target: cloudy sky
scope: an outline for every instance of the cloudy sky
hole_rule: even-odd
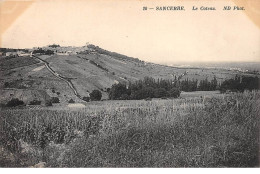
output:
[[[1,47],[22,48],[29,48],[37,46],[44,46],[54,43],[64,46],[83,46],[88,42],[109,50],[121,53],[130,56],[137,57],[143,60],[156,62],[197,61],[260,61],[260,28],[242,11],[222,11],[223,7],[229,5],[234,6],[235,4],[231,1],[163,1],[159,0],[155,1],[143,1],[139,0],[129,1],[117,1],[113,0],[99,1],[88,0],[84,1],[65,1],[53,0],[41,1],[42,0],[33,2],[2,34],[1,41]],[[152,7],[168,5],[175,6],[180,5],[185,7],[185,11],[157,11],[153,10],[143,11],[143,6]],[[217,11],[191,11],[192,6],[216,7]]]

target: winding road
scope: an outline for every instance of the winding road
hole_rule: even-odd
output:
[[[44,63],[46,68],[55,76],[60,79],[66,82],[73,91],[73,92],[76,96],[77,97],[81,100],[85,102],[82,97],[81,97],[71,81],[70,78],[69,78],[62,76],[56,72],[49,66],[49,62],[46,61],[34,55],[31,56],[33,57],[39,60],[39,61]]]

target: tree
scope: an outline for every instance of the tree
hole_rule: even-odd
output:
[[[4,84],[4,88],[6,88],[10,87],[10,83],[9,82],[5,82]]]
[[[220,87],[221,92],[225,92],[226,90],[230,90],[234,92],[240,91],[241,92],[242,92],[247,89],[248,90],[260,89],[259,88],[259,79],[256,75],[256,77],[248,77],[244,76],[240,77],[237,75],[236,76],[234,79],[228,79],[223,82]]]
[[[189,80],[188,78],[180,82],[180,87],[182,91],[190,92],[191,91],[196,91],[197,89],[197,84],[198,80],[193,80],[195,79],[191,80]]]
[[[52,97],[51,99],[51,103],[60,103],[59,98],[57,97]]]
[[[180,95],[181,91],[177,88],[172,88],[168,93],[169,97],[178,98]]]
[[[70,103],[74,103],[76,102],[72,99],[71,99],[67,102]]]
[[[217,84],[217,80],[216,77],[215,75],[211,82],[210,86],[210,90],[214,91],[215,90],[216,90],[218,82]]]
[[[10,100],[6,105],[8,107],[13,107],[21,105],[25,105],[23,104],[25,103],[17,98],[14,98]]]
[[[120,83],[118,84],[114,84],[109,91],[109,99],[114,100],[119,99],[123,94],[127,94],[127,90],[126,85]]]
[[[129,96],[126,94],[124,94],[118,99],[123,100],[129,100]]]
[[[102,93],[98,90],[93,90],[90,94],[90,99],[93,101],[100,101],[102,97]]]
[[[211,85],[210,81],[208,81],[207,77],[205,80],[201,80],[199,84],[199,88],[198,86],[199,90],[204,91],[210,91],[210,87]]]
[[[32,100],[34,101],[30,101],[29,105],[41,105],[41,101],[40,101],[36,99]]]
[[[167,96],[167,92],[165,88],[158,88],[154,90],[154,97],[157,98],[166,97]]]
[[[90,100],[90,97],[87,97],[85,96],[81,99],[87,102],[91,101]]]
[[[49,47],[56,48],[56,47],[60,47],[60,45],[56,44],[51,44],[53,45],[49,45]]]

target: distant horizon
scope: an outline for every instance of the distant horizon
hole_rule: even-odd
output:
[[[64,46],[75,45],[76,47],[84,45],[88,42],[110,51],[116,52],[131,57],[136,57],[148,62],[174,62],[179,61],[200,62],[211,61],[209,62],[231,61],[256,62],[260,61],[260,29],[252,19],[248,17],[246,12],[251,12],[249,7],[244,11],[223,11],[223,6],[233,6],[236,4],[231,1],[173,1],[169,0],[161,1],[109,1],[102,0],[98,1],[81,1],[69,0],[65,2],[59,0],[47,1],[40,0],[34,2],[2,33],[1,40],[1,47],[18,48],[23,48],[40,47],[55,43],[59,43]],[[153,7],[160,6],[177,5],[185,6],[186,11],[178,11],[174,12],[170,11],[143,10],[143,6]],[[192,11],[191,9],[195,4],[198,6],[213,6],[219,10],[213,11]]]
[[[238,60],[240,61],[232,60],[220,60],[222,61],[212,60],[197,61],[189,60],[180,60],[162,61],[150,61],[144,60],[140,57],[135,57],[133,58],[137,58],[143,61],[154,63],[162,64],[166,65],[171,64],[180,64],[185,63],[183,64],[191,63],[189,64],[206,63],[260,63],[260,59],[258,60],[249,61],[247,60]],[[0,48],[13,49],[29,49],[38,48],[47,47],[54,44],[57,45],[59,45],[61,47],[83,47],[87,45],[87,43],[94,45],[111,52],[115,52],[129,57],[133,57],[119,52],[117,52],[113,50],[109,50],[105,48],[101,47],[98,45],[92,43],[86,42],[86,44],[84,45],[79,46],[71,45],[62,45],[58,43],[53,43],[41,46],[35,46],[28,48],[18,48],[0,47]]]

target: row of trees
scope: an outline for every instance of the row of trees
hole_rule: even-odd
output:
[[[134,83],[130,83],[127,87],[125,84],[118,83],[120,84],[114,84],[111,88],[109,92],[109,99],[114,100],[136,100],[150,98],[154,98],[171,97],[176,98],[180,96],[180,90],[175,86],[177,85],[170,80],[166,80],[158,79],[157,81],[153,78],[149,77],[145,77],[144,80],[140,80]]]
[[[182,81],[179,82],[179,87],[181,91],[189,92],[194,91],[213,91],[219,88],[219,86],[216,77],[214,77],[210,82],[207,78],[198,82],[198,80],[191,79],[193,80],[186,79]]]
[[[135,83],[131,83],[127,86],[124,84],[114,84],[109,92],[109,100],[136,100],[150,98],[154,98],[171,97],[176,98],[180,96],[180,91],[188,91],[186,92],[195,91],[211,91],[220,90],[224,92],[228,90],[234,91],[238,91],[242,92],[245,90],[250,90],[259,89],[259,77],[253,77],[239,76],[237,75],[234,79],[230,79],[226,80],[221,84],[219,84],[215,76],[212,80],[205,79],[198,82],[198,80],[191,80],[187,79],[180,81],[175,78],[174,80],[168,80],[160,79],[156,80],[151,77],[146,77],[142,80],[136,81]]]
[[[131,83],[127,86],[124,84],[114,84],[109,91],[109,100],[137,100],[151,98],[161,98],[165,97],[176,98],[180,96],[181,90],[186,91],[193,91],[200,90],[213,91],[219,88],[221,92],[225,92],[228,90],[236,92],[242,92],[245,90],[250,90],[259,89],[259,78],[257,77],[236,76],[235,78],[226,80],[219,86],[215,77],[210,81],[207,80],[207,77],[205,80],[201,80],[197,86],[199,80],[191,80],[185,79],[184,81],[168,80],[160,79],[156,80],[151,77],[146,77],[142,80],[136,81],[135,83]],[[83,100],[87,101],[97,101],[101,100],[102,96],[101,91],[97,90],[93,90],[88,97],[83,97]],[[7,107],[11,107],[20,105],[24,105],[24,102],[16,98],[9,101],[6,105]],[[52,97],[50,100],[46,101],[45,106],[52,106],[52,103],[58,103],[60,102],[58,97]],[[41,101],[34,100],[29,103],[29,105],[40,105]],[[68,103],[75,103],[72,99]]]
[[[38,49],[33,51],[33,54],[38,54],[36,53],[41,54],[50,55],[54,54],[54,51],[50,50],[44,50],[41,48]]]
[[[53,45],[50,45],[47,47],[56,48],[61,46],[57,44],[51,44]]]
[[[209,91],[220,90],[223,92],[227,91],[226,90],[243,92],[245,90],[250,90],[259,89],[259,84],[260,86],[259,79],[256,75],[255,77],[249,76],[242,76],[236,75],[235,78],[224,80],[221,84],[219,84],[215,76],[210,82],[207,78],[198,82],[198,80],[192,80],[186,79],[180,82],[176,82],[179,83],[179,87],[181,91],[188,91],[186,92],[193,91]]]
[[[236,92],[243,92],[245,90],[252,90],[259,89],[260,86],[259,79],[257,76],[253,77],[249,76],[251,77],[242,76],[242,77],[237,75],[235,78],[226,80],[221,84],[220,88],[221,92],[226,92],[228,90]]]
[[[201,80],[198,86],[197,90],[202,91],[213,91],[217,89],[218,87],[218,83],[216,78],[214,75],[214,78],[210,81],[206,78],[205,80]]]

